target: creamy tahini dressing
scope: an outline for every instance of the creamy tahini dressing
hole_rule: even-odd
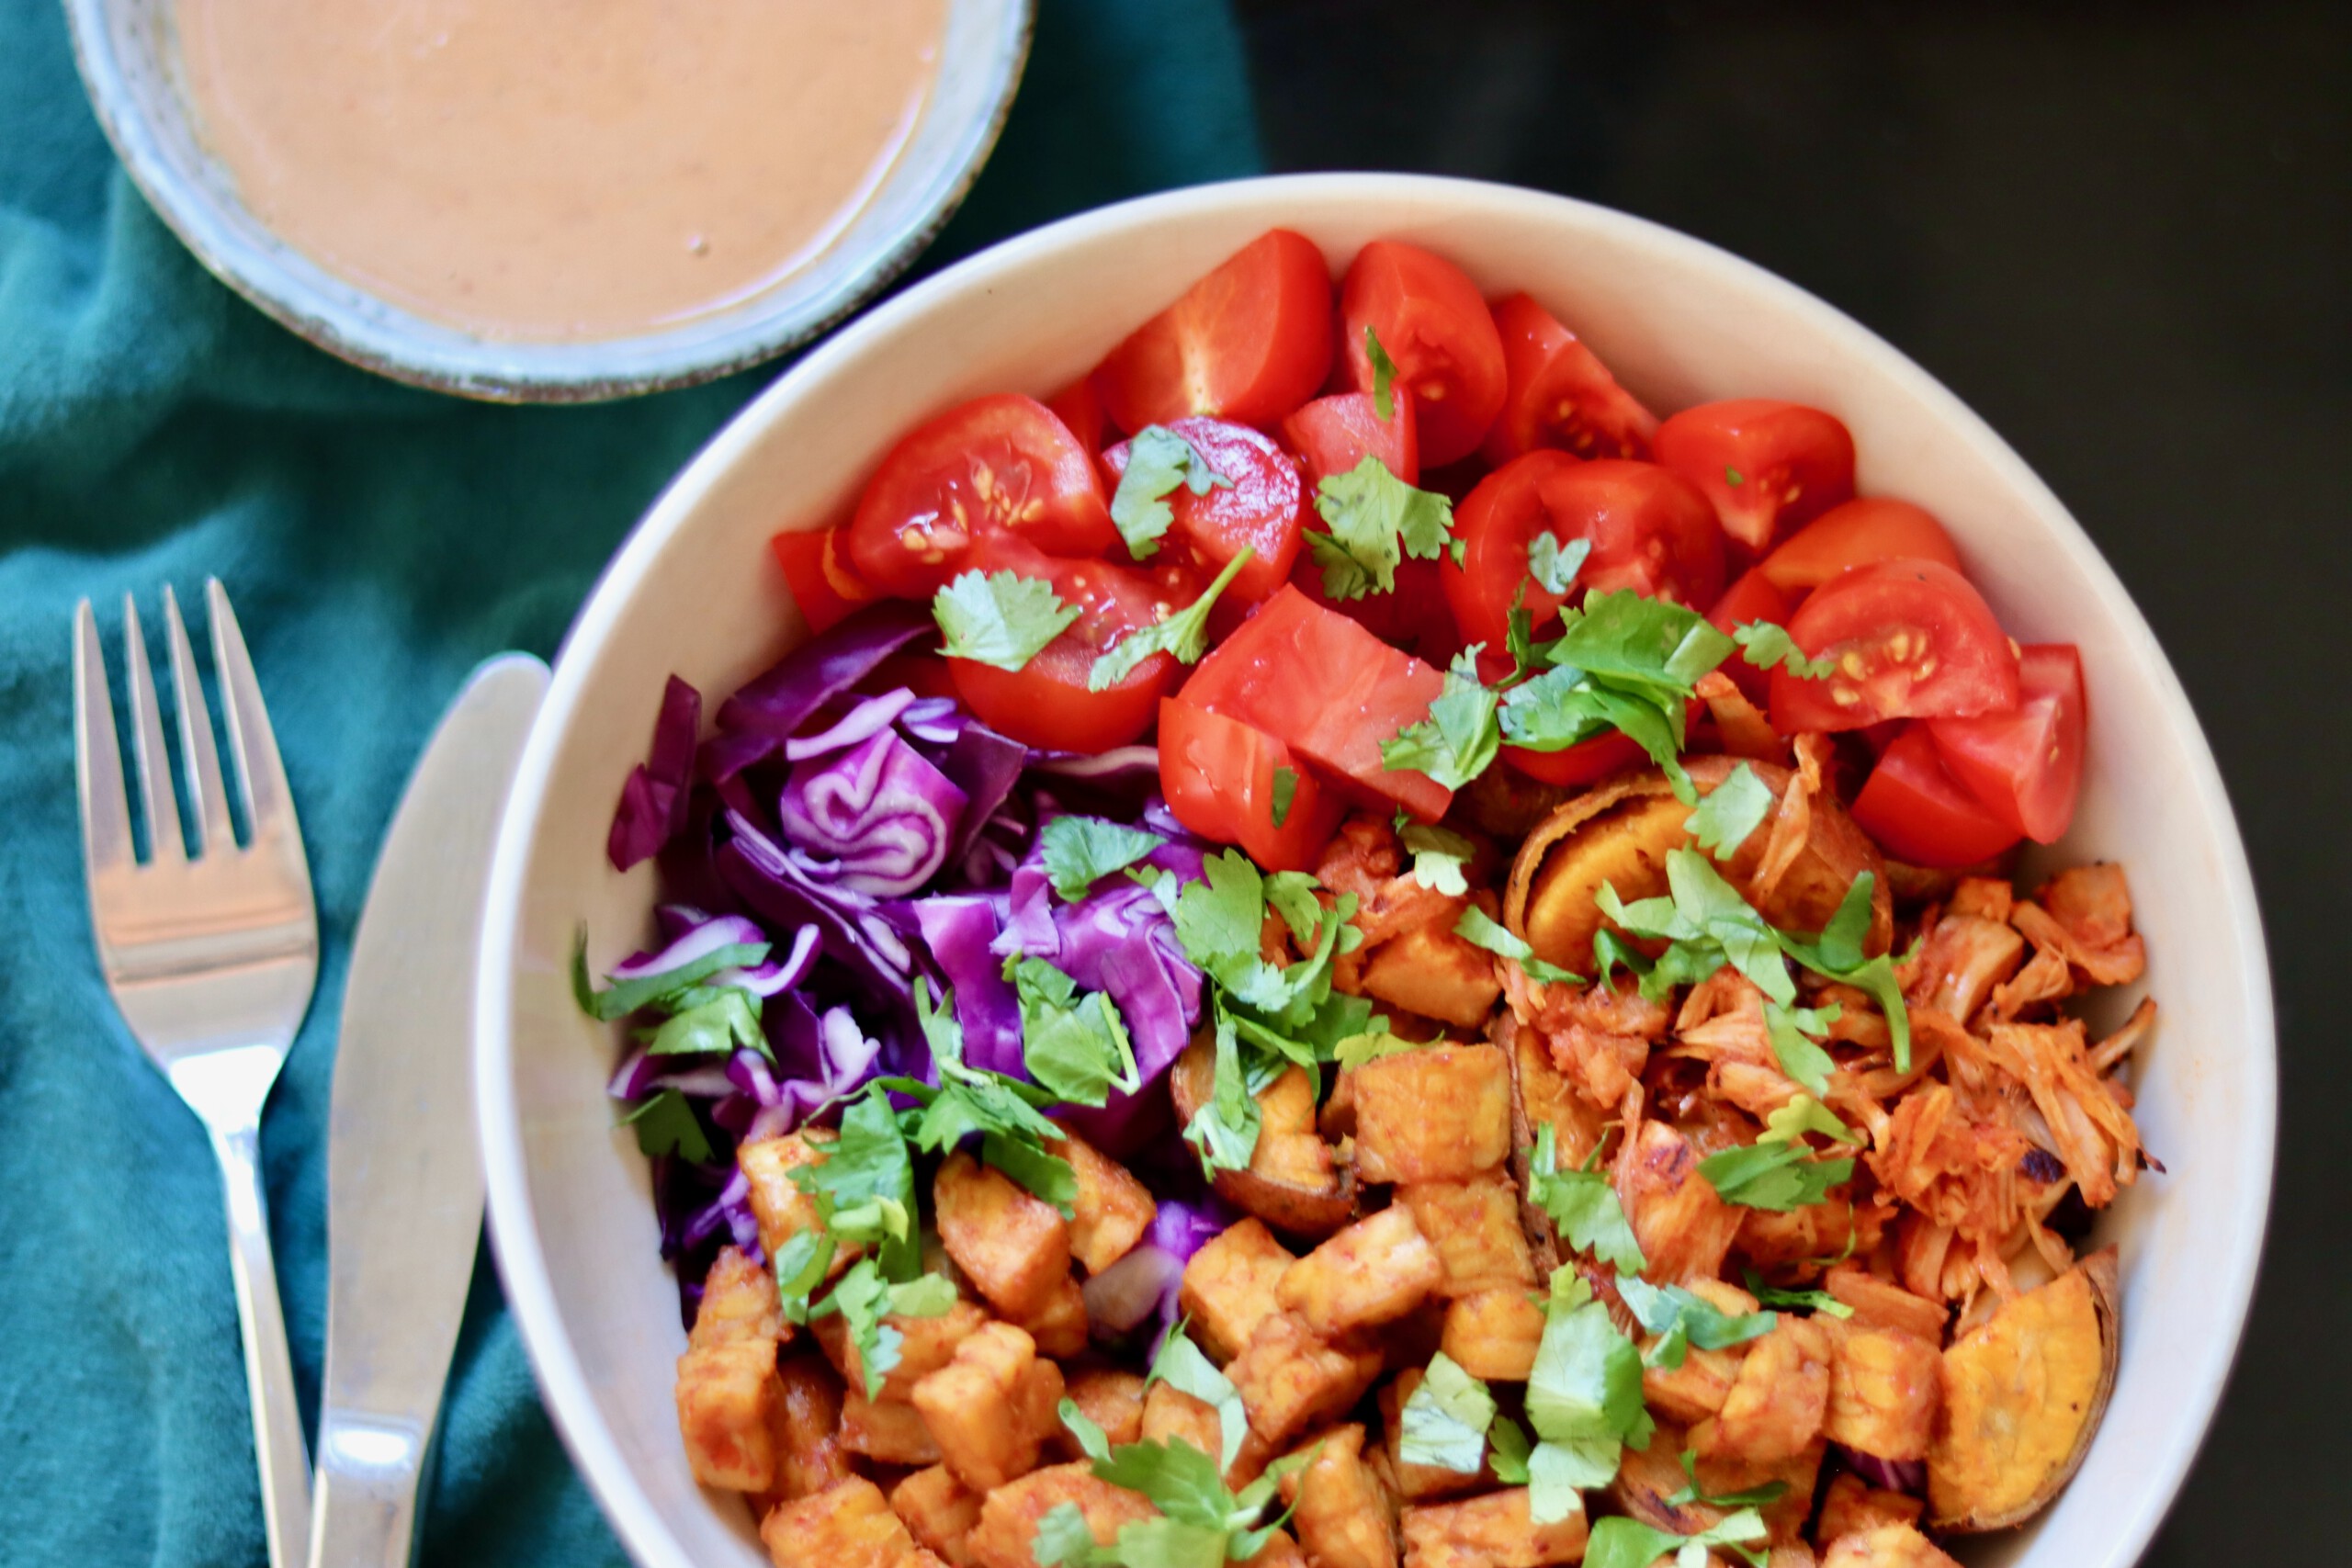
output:
[[[944,0],[176,0],[176,22],[187,80],[205,137],[259,219],[318,264],[417,313],[498,339],[593,341],[639,333],[724,307],[777,284],[822,252],[865,206],[910,135],[935,75]]]

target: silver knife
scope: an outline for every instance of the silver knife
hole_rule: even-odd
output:
[[[550,678],[538,659],[507,654],[480,666],[436,728],[404,793],[381,851],[356,931],[345,992],[328,1135],[329,1300],[310,1568],[409,1568],[419,1487],[472,1271],[484,1202],[475,1139],[469,1053],[479,928],[494,831],[526,735]]]

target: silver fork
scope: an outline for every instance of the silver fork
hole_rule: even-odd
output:
[[[185,850],[153,682],[134,600],[125,595],[124,637],[137,790],[151,844],[146,863],[136,861],[102,648],[89,601],[76,607],[74,656],[77,780],[88,897],[100,968],[121,1016],[148,1055],[206,1127],[223,1175],[232,1280],[238,1304],[270,1564],[285,1568],[301,1561],[309,1536],[310,1477],[269,1236],[258,1146],[259,1116],[312,994],[320,947],[310,875],[282,764],[244,643],[220,582],[207,581],[207,605],[217,683],[226,710],[229,745],[250,830],[244,848],[235,841],[206,703],[179,609],[168,586],[163,598],[187,795],[196,819],[196,858]]]

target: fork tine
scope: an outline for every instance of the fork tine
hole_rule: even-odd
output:
[[[134,858],[120,758],[103,652],[90,602],[85,598],[78,603],[74,617],[74,681],[77,792],[86,870],[94,874],[130,865]]]
[[[254,841],[282,828],[290,834],[294,829],[290,795],[277,744],[246,646],[223,586],[217,578],[207,581],[207,606],[218,681],[226,714],[230,744]]]
[[[126,592],[124,631],[126,672],[133,735],[133,756],[139,796],[149,831],[151,863],[184,863],[186,852],[161,723],[152,670],[133,596]]]
[[[191,808],[197,818],[197,854],[201,855],[234,848],[233,834],[209,711],[185,626],[173,591],[167,583],[164,592],[169,660],[175,687],[180,744]]]

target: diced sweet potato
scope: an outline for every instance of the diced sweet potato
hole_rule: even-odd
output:
[[[1403,931],[1376,946],[1365,960],[1359,981],[1362,992],[1410,1012],[1471,1031],[1481,1028],[1501,992],[1492,957],[1443,925],[1422,925]]]
[[[2117,1255],[2112,1247],[2088,1257],[2059,1278],[2003,1305],[1990,1321],[1962,1336],[1942,1353],[1943,1413],[1928,1455],[1928,1518],[1939,1529],[1994,1529],[2020,1521],[2047,1503],[2076,1469],[2111,1393],[2118,1356]]]
[[[1399,1554],[1396,1498],[1363,1455],[1365,1431],[1360,1423],[1334,1427],[1300,1447],[1300,1452],[1319,1443],[1314,1460],[1302,1470],[1284,1475],[1281,1485],[1283,1502],[1294,1506],[1292,1524],[1301,1546],[1317,1568],[1397,1568]]]
[[[1734,1245],[1749,1263],[1765,1271],[1801,1267],[1812,1259],[1842,1255],[1854,1246],[1855,1215],[1850,1200],[1845,1193],[1833,1193],[1823,1202],[1805,1204],[1789,1211],[1746,1210]]]
[[[1307,1568],[1307,1560],[1292,1536],[1285,1530],[1274,1529],[1255,1554],[1238,1561],[1250,1568]]]
[[[1140,1434],[1144,1440],[1164,1441],[1180,1438],[1212,1458],[1220,1458],[1223,1450],[1223,1428],[1216,1407],[1165,1382],[1153,1383],[1145,1394]],[[1270,1448],[1254,1431],[1246,1434],[1233,1463],[1223,1471],[1226,1485],[1237,1491],[1261,1474],[1272,1455]]]
[[[1316,1130],[1316,1086],[1302,1067],[1292,1066],[1285,1068],[1254,1096],[1261,1110],[1261,1132],[1276,1134],[1313,1134]]]
[[[1023,1189],[1000,1171],[959,1152],[944,1162],[933,1184],[937,1229],[949,1254],[983,1296],[1005,1316],[1019,1320],[1042,1312],[1069,1272],[1071,1258],[1069,1229],[1057,1210]]]
[[[1064,1389],[1059,1368],[1037,1358],[1031,1337],[1009,1324],[990,1324],[962,1341],[949,1364],[926,1376],[915,1387],[911,1400],[937,1443],[944,1464],[966,1484],[980,1492],[1000,1485],[1036,1467],[1040,1445],[1057,1425],[1055,1411]]]
[[[1276,1304],[1301,1316],[1315,1332],[1329,1338],[1355,1328],[1391,1321],[1410,1311],[1435,1290],[1444,1272],[1438,1252],[1421,1234],[1408,1205],[1395,1204],[1344,1228],[1290,1267],[1279,1280]]]
[[[916,1543],[877,1485],[863,1477],[851,1477],[812,1495],[778,1506],[763,1519],[760,1533],[775,1568],[899,1568],[917,1550]]]
[[[1052,1152],[1072,1164],[1078,1190],[1071,1203],[1073,1216],[1069,1222],[1069,1249],[1078,1265],[1090,1274],[1100,1272],[1134,1247],[1156,1216],[1156,1202],[1142,1183],[1123,1166],[1098,1152],[1073,1134],[1068,1134],[1049,1146]]]
[[[943,1454],[921,1414],[910,1402],[900,1400],[868,1401],[859,1386],[850,1385],[844,1392],[841,1418],[841,1444],[851,1452],[886,1463],[919,1467],[939,1462]]]
[[[777,1368],[777,1393],[770,1407],[770,1430],[775,1456],[774,1478],[770,1490],[762,1495],[762,1513],[777,1503],[790,1501],[816,1493],[854,1473],[849,1454],[842,1441],[842,1383],[831,1368],[818,1355],[805,1351],[786,1356]]]
[[[1615,1508],[1644,1523],[1674,1534],[1694,1534],[1721,1522],[1730,1511],[1695,1501],[1677,1504],[1668,1500],[1686,1491],[1691,1479],[1681,1468],[1679,1456],[1694,1446],[1691,1435],[1677,1423],[1662,1417],[1646,1450],[1624,1450],[1618,1473],[1607,1490]],[[1797,1544],[1813,1512],[1813,1500],[1826,1445],[1817,1439],[1801,1452],[1774,1464],[1758,1464],[1723,1456],[1701,1457],[1696,1461],[1697,1481],[1704,1495],[1720,1496],[1779,1483],[1785,1489],[1778,1500],[1760,1508],[1772,1547]]]
[[[890,1506],[922,1546],[958,1568],[970,1561],[966,1540],[979,1517],[983,1495],[965,1486],[944,1463],[915,1471],[898,1483],[888,1495]]]
[[[1764,1568],[1818,1568],[1818,1561],[1812,1548],[1804,1541],[1787,1544],[1772,1546],[1768,1552]]]
[[[1517,1487],[1459,1502],[1408,1506],[1403,1511],[1401,1522],[1407,1568],[1532,1568],[1581,1561],[1589,1533],[1581,1503],[1563,1520],[1538,1526],[1532,1521],[1529,1488]]]
[[[822,1163],[831,1134],[820,1130],[807,1130],[739,1146],[736,1164],[750,1183],[749,1201],[758,1225],[762,1247],[772,1259],[794,1235],[819,1227],[821,1223],[814,1200],[793,1182],[790,1172],[801,1167]],[[837,1248],[828,1277],[842,1272],[863,1252],[862,1246],[853,1243]]]
[[[1643,1375],[1645,1401],[1666,1416],[1687,1425],[1702,1421],[1719,1413],[1737,1376],[1744,1349],[1712,1350],[1690,1347],[1681,1366],[1671,1370],[1645,1364]]]
[[[1340,1179],[1332,1147],[1313,1133],[1262,1132],[1252,1149],[1247,1173],[1285,1189],[1332,1196],[1340,1192]],[[1308,1226],[1289,1226],[1294,1230],[1320,1231],[1323,1222],[1320,1216]],[[1239,1175],[1234,1172],[1219,1172],[1223,1175]]]
[[[1822,1283],[1831,1296],[1854,1310],[1848,1322],[1856,1326],[1901,1330],[1930,1344],[1941,1344],[1949,1314],[1944,1303],[1927,1300],[1893,1281],[1881,1279],[1858,1267],[1848,1265],[1831,1269]]]
[[[1103,1432],[1108,1442],[1115,1447],[1139,1440],[1146,1392],[1142,1375],[1119,1368],[1091,1366],[1066,1371],[1066,1396]],[[1074,1437],[1063,1430],[1056,1438],[1060,1448],[1070,1459],[1083,1456]]]
[[[1212,1181],[1217,1195],[1287,1235],[1318,1238],[1335,1232],[1353,1216],[1353,1173],[1336,1168],[1329,1146],[1315,1134],[1311,1089],[1303,1072],[1294,1067],[1260,1091],[1261,1133],[1248,1169],[1218,1169]],[[1170,1096],[1180,1123],[1189,1125],[1215,1091],[1215,1054],[1205,1031],[1180,1057],[1170,1074]]]
[[[989,1493],[983,1503],[978,1522],[967,1538],[967,1552],[978,1568],[1036,1568],[1033,1546],[1038,1525],[1046,1514],[1066,1502],[1080,1508],[1099,1545],[1112,1546],[1122,1525],[1155,1517],[1153,1506],[1138,1494],[1097,1479],[1089,1462],[1072,1462],[1036,1470]]]
[[[754,1493],[767,1490],[774,1479],[775,1448],[769,1422],[776,1392],[776,1347],[773,1340],[755,1338],[727,1339],[689,1348],[678,1360],[675,1401],[684,1445],[695,1475],[705,1485]]]
[[[1356,1349],[1323,1339],[1295,1314],[1278,1311],[1260,1323],[1248,1345],[1227,1368],[1227,1375],[1241,1396],[1252,1428],[1270,1444],[1277,1444],[1310,1426],[1332,1419],[1348,1409],[1379,1374],[1383,1361],[1377,1349]]]
[[[789,1325],[784,1320],[778,1289],[772,1272],[735,1247],[722,1248],[707,1276],[704,1293],[689,1337],[689,1348],[740,1340],[759,1340],[774,1346],[788,1337]]]
[[[1838,1538],[1830,1542],[1821,1561],[1821,1568],[1959,1568],[1958,1562],[1909,1524],[1890,1524]]]
[[[1832,1320],[1823,1322],[1833,1346],[1828,1400],[1823,1429],[1827,1438],[1857,1451],[1894,1461],[1926,1458],[1941,1400],[1941,1355],[1936,1346],[1899,1330],[1853,1326]]]
[[[1040,1312],[1017,1320],[1017,1325],[1033,1337],[1040,1355],[1058,1359],[1076,1357],[1087,1349],[1089,1323],[1082,1290],[1074,1276],[1065,1276]]]
[[[1442,1346],[1446,1354],[1474,1376],[1486,1380],[1523,1381],[1529,1376],[1542,1337],[1545,1315],[1523,1287],[1508,1287],[1455,1298],[1447,1303]]]
[[[1751,1343],[1721,1409],[1713,1420],[1700,1423],[1691,1432],[1693,1445],[1702,1456],[1729,1458],[1764,1465],[1777,1464],[1804,1451],[1821,1433],[1828,1399],[1831,1348],[1827,1333],[1810,1318],[1783,1314],[1770,1332]]]
[[[1842,1537],[1892,1524],[1917,1525],[1924,1510],[1924,1500],[1907,1494],[1871,1487],[1858,1475],[1847,1471],[1833,1477],[1824,1491],[1822,1507],[1815,1533],[1817,1540],[1826,1546]]]
[[[1405,1504],[1417,1503],[1485,1490],[1496,1483],[1490,1456],[1476,1472],[1463,1472],[1442,1467],[1407,1462],[1400,1457],[1403,1430],[1401,1413],[1425,1375],[1419,1367],[1403,1369],[1380,1390],[1377,1402],[1383,1419],[1384,1443],[1376,1452],[1392,1490]]]
[[[1646,1260],[1644,1277],[1657,1282],[1683,1284],[1719,1277],[1727,1250],[1741,1225],[1744,1211],[1724,1201],[1698,1169],[1701,1156],[1682,1133],[1662,1121],[1645,1122],[1630,1164],[1621,1165],[1615,1179],[1617,1193]]]
[[[951,1362],[958,1345],[989,1322],[989,1314],[977,1303],[959,1300],[944,1314],[927,1318],[889,1314],[882,1321],[902,1337],[899,1360],[885,1375],[878,1398],[905,1401],[920,1380]],[[854,1338],[847,1333],[846,1321],[839,1313],[817,1320],[820,1341],[831,1355],[838,1354],[838,1365],[845,1382],[864,1386],[863,1364]]]
[[[1489,1044],[1442,1044],[1403,1052],[1369,1062],[1351,1073],[1355,1105],[1357,1170],[1365,1180],[1407,1183],[1465,1179],[1499,1167],[1510,1153],[1510,1070],[1500,1050]]]
[[[1250,1218],[1237,1223],[1199,1248],[1184,1267],[1180,1289],[1179,1308],[1192,1319],[1193,1331],[1205,1351],[1221,1362],[1232,1359],[1247,1345],[1261,1322],[1276,1311],[1276,1291],[1281,1278],[1296,1259],[1259,1219]]]
[[[1498,1171],[1463,1181],[1419,1183],[1400,1187],[1395,1196],[1412,1213],[1418,1230],[1437,1249],[1442,1270],[1439,1291],[1450,1297],[1510,1287],[1532,1289],[1536,1277],[1520,1214],[1518,1190]]]

